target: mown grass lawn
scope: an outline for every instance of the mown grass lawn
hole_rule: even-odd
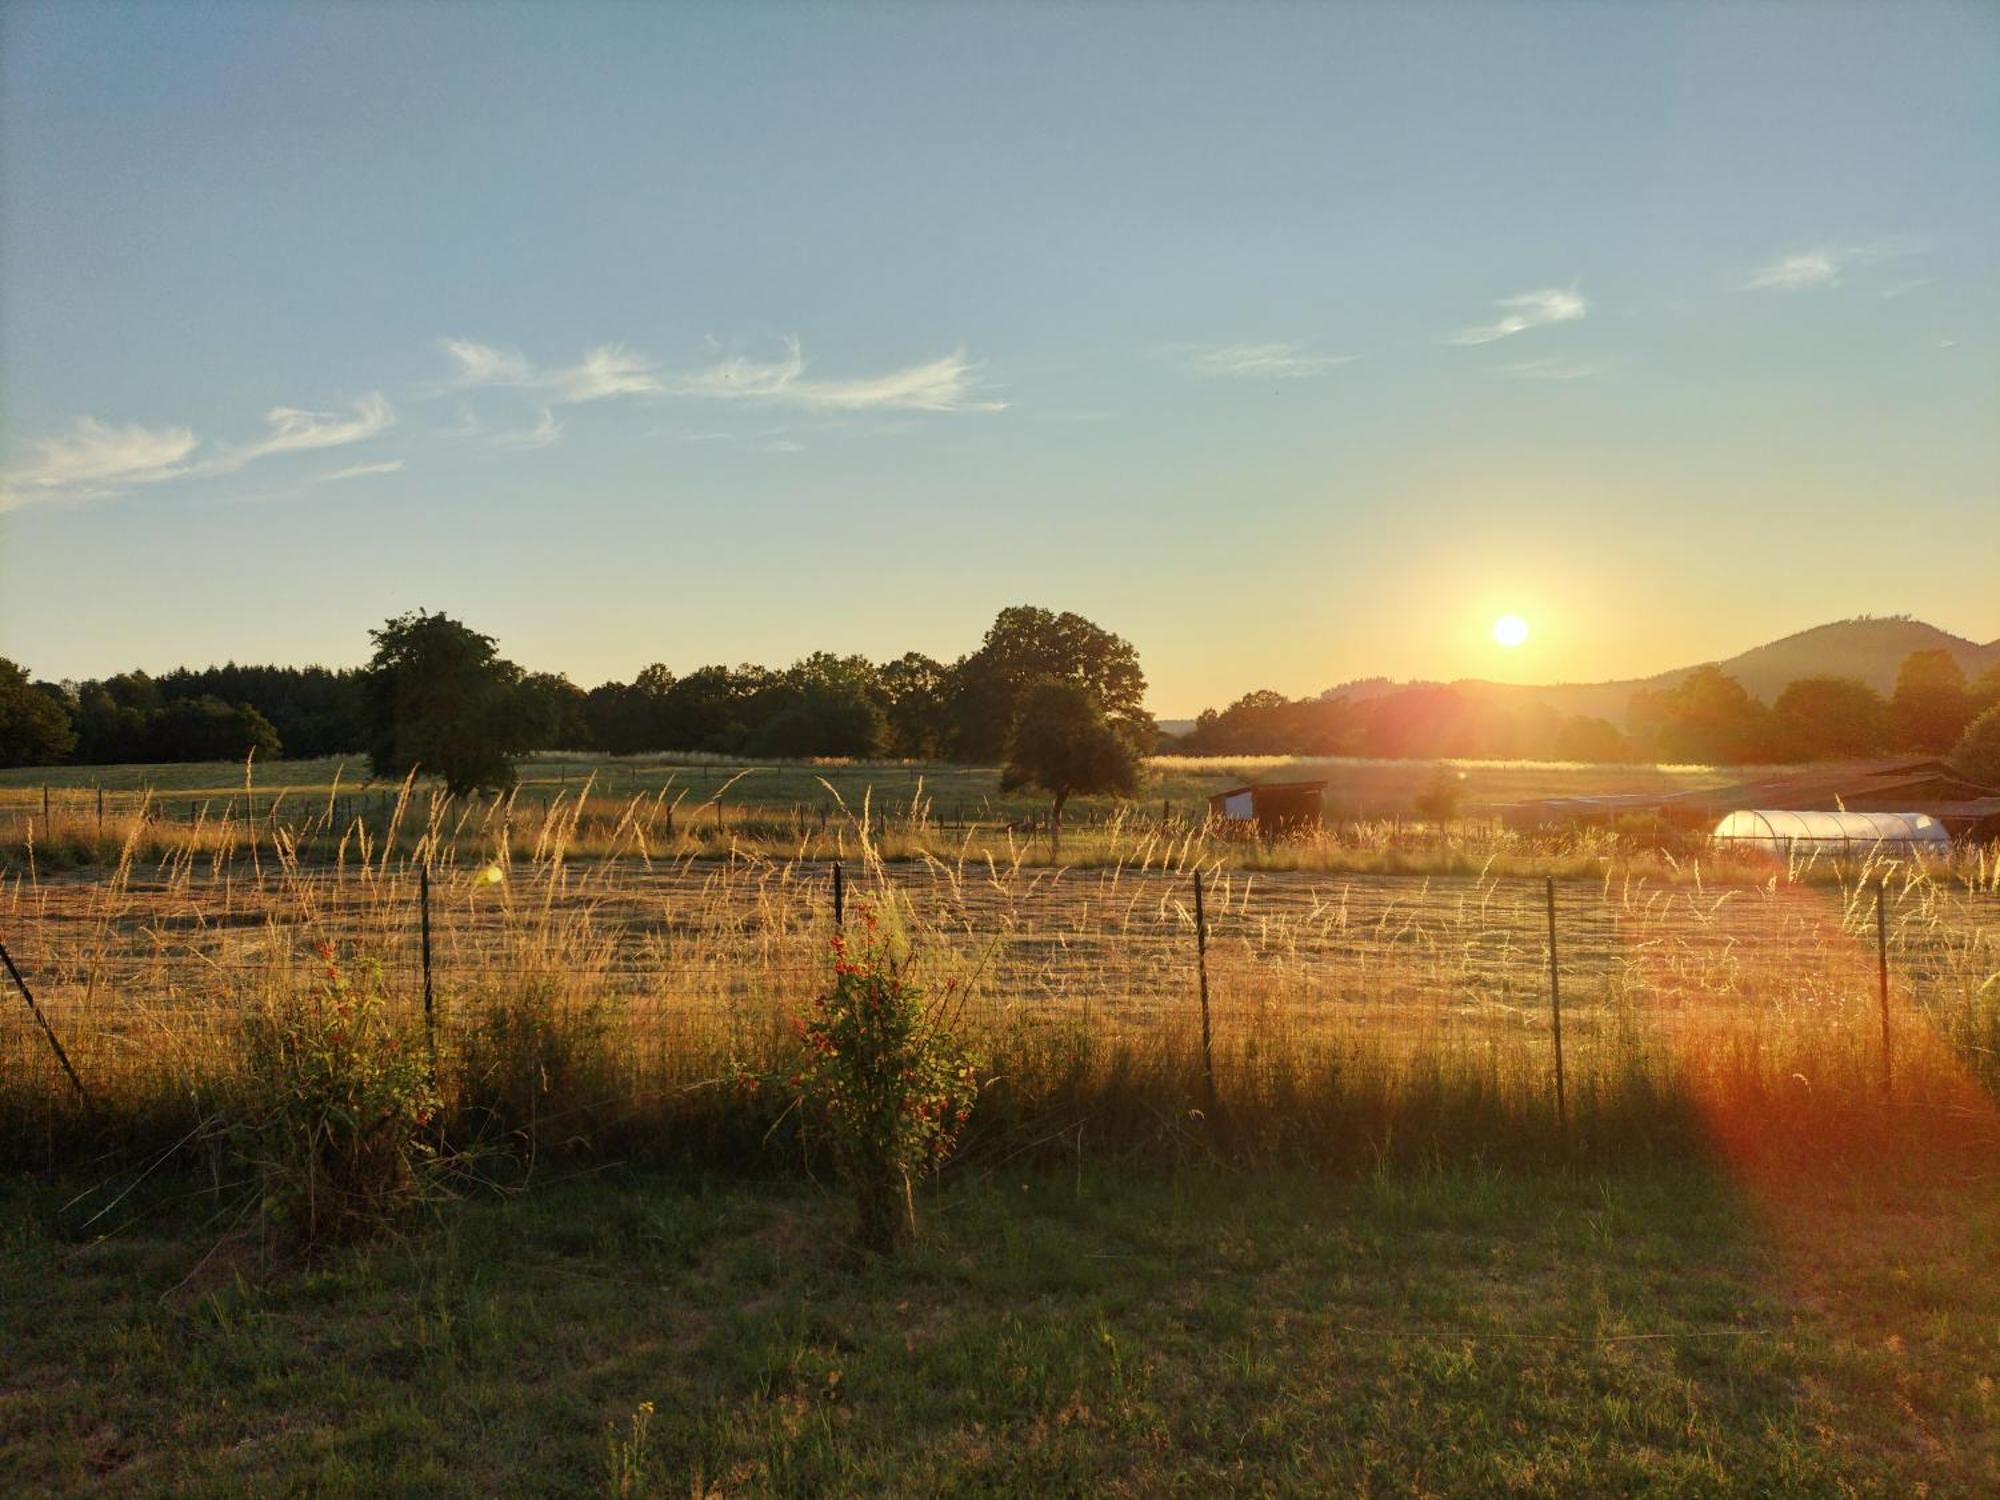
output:
[[[924,1242],[902,1263],[854,1265],[842,1249],[843,1205],[799,1183],[744,1185],[599,1171],[454,1206],[404,1237],[298,1264],[223,1234],[205,1197],[161,1200],[100,1242],[59,1231],[57,1188],[19,1182],[0,1190],[0,1493],[488,1495],[687,1494],[1079,1493],[1984,1494],[2000,1489],[2000,1195],[1992,1182],[1888,1189],[1803,1185],[1784,1200],[1698,1172],[1592,1177],[1393,1174],[1358,1182],[1270,1173],[1100,1174],[966,1176],[927,1196]]]

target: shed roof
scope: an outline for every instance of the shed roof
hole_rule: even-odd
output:
[[[1208,800],[1213,801],[1246,793],[1271,792],[1322,792],[1328,783],[1324,780],[1301,780],[1303,781],[1246,783],[1211,794]]]

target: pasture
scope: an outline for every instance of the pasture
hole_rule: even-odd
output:
[[[1258,850],[1181,820],[1115,816],[1050,850],[1035,834],[876,811],[874,779],[823,825],[769,805],[666,821],[671,796],[585,797],[562,770],[550,799],[458,804],[410,788],[336,823],[329,785],[249,816],[225,803],[186,822],[86,811],[7,846],[0,932],[48,1027],[14,994],[0,1010],[1,1332],[16,1360],[0,1398],[0,1477],[18,1492],[808,1494],[1413,1488],[1417,1493],[1988,1493],[1998,1481],[2000,868],[1977,850],[1952,861],[1728,866],[1460,828],[1411,849],[1384,823]],[[299,1256],[263,1217],[229,1122],[252,1077],[246,1025],[321,1000],[336,968],[381,993],[403,1042],[432,1059],[451,1177],[386,1239]],[[856,1261],[820,1144],[783,1083],[798,1063],[796,1019],[827,986],[833,936],[887,940],[978,1060],[981,1087],[956,1156],[920,1193],[921,1236],[898,1262]]]
[[[906,817],[914,804],[926,804],[933,819],[956,824],[1019,820],[1045,811],[1046,798],[1034,793],[1000,794],[998,769],[942,763],[760,761],[696,755],[605,756],[548,754],[529,757],[518,765],[521,802],[538,805],[576,796],[587,784],[598,797],[621,803],[640,796],[693,809],[715,804],[744,809],[858,809],[865,803]],[[213,817],[229,803],[266,809],[280,794],[295,804],[332,795],[393,796],[399,784],[371,781],[364,756],[243,763],[0,768],[0,816],[39,811],[43,787],[71,811],[94,811],[99,787],[112,811],[126,810],[148,791],[171,818],[206,803]],[[1141,804],[1189,817],[1210,794],[1246,779],[1327,779],[1329,816],[1375,820],[1407,814],[1432,775],[1432,762],[1272,757],[1192,758],[1168,756],[1149,759]],[[1474,814],[1526,798],[1692,788],[1737,780],[1728,768],[1498,761],[1447,762],[1462,775],[1465,807]],[[1084,819],[1104,817],[1114,809],[1107,799],[1079,798],[1075,808]]]
[[[849,921],[876,923],[993,1059],[998,1084],[985,1107],[1000,1131],[1173,1132],[1196,1102],[1247,1146],[1345,1160],[1510,1122],[1491,1147],[1543,1153],[1556,1139],[1614,1154],[1686,1129],[1707,1088],[1746,1089],[1775,1117],[1886,1122],[1876,1101],[1884,1077],[1900,1073],[1894,1112],[1958,1109],[2000,1020],[2000,872],[1988,862],[1757,870],[1758,878],[1711,886],[1698,863],[1659,879],[1647,863],[1585,855],[1577,878],[1538,880],[1491,868],[1452,877],[1221,867],[1192,830],[1118,829],[1117,859],[1080,868],[995,858],[991,848],[884,859],[870,824],[837,824],[826,846],[775,855],[744,847],[652,850],[635,800],[614,830],[581,846],[586,806],[556,804],[518,831],[511,815],[406,795],[386,828],[343,830],[326,858],[292,829],[240,823],[142,859],[138,827],[112,870],[44,875],[30,864],[0,886],[0,932],[100,1107],[120,1098],[160,1129],[188,1129],[229,1069],[232,1032],[246,1014],[312,993],[329,955],[367,967],[390,1000],[452,1058],[477,1049],[524,1006],[565,1041],[573,1078],[537,1086],[538,1119],[568,1117],[612,1136],[733,1131],[737,1117],[717,1080],[783,1069],[786,1026],[825,981],[840,866]],[[3,1023],[16,1143],[47,1136],[70,1091],[24,1006]],[[1565,1031],[1566,1098],[1553,1090],[1558,999]],[[1427,1100],[1417,1136],[1403,1112],[1411,1098]]]

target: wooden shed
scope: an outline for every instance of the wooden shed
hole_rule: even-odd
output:
[[[1325,780],[1248,784],[1217,793],[1209,798],[1210,819],[1228,828],[1272,839],[1316,829],[1321,826]]]

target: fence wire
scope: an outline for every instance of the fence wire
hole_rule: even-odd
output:
[[[187,861],[166,872],[120,880],[51,880],[0,887],[0,935],[58,1033],[76,1045],[168,1046],[189,1032],[224,1028],[248,1007],[323,983],[325,956],[378,967],[388,994],[415,1007],[424,991],[419,873],[409,864],[323,869]],[[2000,973],[2000,895],[1931,884],[1708,886],[1608,880],[1555,886],[1554,943],[1567,1025],[1579,1045],[1642,1020],[1696,1011],[1807,1015],[1831,1023],[1872,1016],[1884,958],[1899,998],[1951,1015],[1979,1006]],[[432,982],[447,1026],[481,997],[523,985],[649,1020],[796,1010],[826,981],[834,926],[831,865],[693,861],[550,863],[508,871],[443,863],[433,874],[430,905]],[[1206,876],[1207,964],[1220,1036],[1243,1024],[1366,1027],[1375,1038],[1535,1032],[1549,1024],[1549,891],[1542,881],[1212,871]],[[954,984],[968,1009],[1114,1029],[1186,1025],[1195,1004],[1196,931],[1191,877],[1161,870],[1000,869],[935,863],[884,867],[848,881],[847,930],[875,921],[933,984]],[[10,996],[0,1028],[35,1024]]]

